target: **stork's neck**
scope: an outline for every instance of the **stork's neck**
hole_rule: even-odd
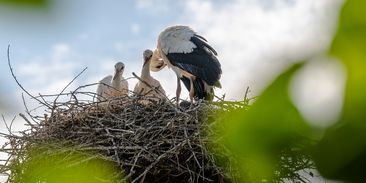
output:
[[[141,74],[141,79],[143,79],[143,80],[147,79],[151,77],[150,72],[150,65],[151,59],[150,59],[146,61],[143,66]]]
[[[119,73],[119,75],[118,73],[114,79],[112,79],[112,86],[113,88],[118,89],[121,87],[121,81],[123,77],[122,78],[122,73]]]

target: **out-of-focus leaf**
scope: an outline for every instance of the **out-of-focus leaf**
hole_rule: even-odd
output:
[[[329,129],[317,147],[314,152],[314,159],[321,174],[329,178],[349,181],[354,182],[364,182],[366,179],[365,168],[366,170],[366,69],[366,1],[358,0],[348,0],[341,11],[340,22],[336,36],[331,47],[331,54],[336,57],[342,60],[347,69],[347,79],[344,105],[342,115],[338,124]]]
[[[88,183],[96,183],[103,182],[108,183],[117,182],[116,177],[116,170],[111,163],[89,154],[83,154],[76,152],[61,149],[50,152],[47,150],[40,148],[36,148],[29,151],[28,158],[23,162],[13,162],[14,166],[17,166],[15,175],[17,177],[11,177],[11,182],[20,182],[31,183],[36,182],[59,183],[69,182]]]
[[[35,6],[46,6],[49,0],[0,0],[0,4],[9,4],[18,5]]]
[[[308,135],[309,128],[301,116],[299,112],[294,106],[289,97],[288,86],[292,76],[301,65],[296,65],[281,75],[260,95],[257,101],[253,104],[249,110],[238,110],[230,113],[226,116],[225,133],[226,142],[228,146],[241,161],[241,167],[244,177],[243,182],[258,182],[264,179],[268,180],[272,180],[274,174],[276,165],[278,164],[281,153],[284,149],[291,149],[301,142]]]

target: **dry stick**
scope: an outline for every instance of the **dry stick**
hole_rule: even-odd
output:
[[[13,71],[13,68],[11,67],[10,54],[10,45],[9,43],[7,50],[7,54],[8,66],[11,72],[13,78],[16,82],[19,87],[29,96],[40,103],[44,105],[49,107],[50,105],[46,103],[45,103],[37,98],[35,97],[26,90],[25,89],[20,83],[17,79]]]
[[[60,95],[64,92],[68,86],[69,86],[83,73],[87,68],[86,66],[82,71],[69,82],[62,90],[59,94],[59,95],[57,95],[53,102],[53,104],[51,114],[50,116],[53,116],[54,110],[56,107],[56,102]]]
[[[33,129],[35,127],[34,124],[33,124],[28,120],[24,114],[20,113],[19,112],[19,116],[21,116]]]
[[[23,104],[26,110],[26,113],[31,117],[32,121],[36,123],[38,125],[40,124],[37,122],[36,121],[32,116],[29,110],[28,109],[28,108],[25,101],[23,93],[22,94],[22,98]]]
[[[193,149],[191,145],[190,140],[188,136],[187,128],[185,128],[189,125],[187,125],[187,121],[185,121],[185,126],[183,127],[184,129],[184,134],[188,142],[188,146],[192,149]],[[202,169],[202,167],[199,162],[196,156],[194,151],[191,151],[194,158],[196,162],[200,169],[201,167]]]
[[[88,84],[81,86],[77,87],[72,93],[75,93],[79,90],[83,88],[85,88],[91,86],[97,85],[101,83],[90,83],[92,84]]]
[[[184,140],[183,142],[182,142],[176,146],[171,149],[167,151],[163,154],[161,155],[157,158],[156,158],[155,162],[152,163],[145,169],[146,170],[131,182],[134,183],[147,174],[147,172],[157,164],[161,159],[166,157],[170,153],[175,151],[178,147],[182,146],[185,142]]]
[[[78,105],[79,101],[77,98],[76,94],[72,92],[69,94],[71,95],[70,99],[71,101],[73,97],[75,102],[74,105]]]
[[[10,163],[10,161],[12,158],[12,156],[7,156],[9,157],[5,160],[2,161],[4,162],[1,166],[0,172],[2,173],[6,172],[3,170],[6,170],[6,167],[9,171],[10,168],[6,166]]]
[[[14,117],[11,121],[9,126],[10,130],[11,130],[16,117],[14,115]]]
[[[134,162],[130,169],[130,173],[129,174],[126,178],[127,179],[132,176],[132,175],[134,172],[134,167],[135,167],[137,162],[140,157],[141,154],[143,150],[144,149],[140,150],[136,157],[135,158]]]
[[[202,168],[200,169],[202,172],[202,177],[205,177],[205,165],[204,158],[202,158],[201,161]],[[201,134],[202,133],[198,133],[198,138],[199,144],[204,144]],[[205,158],[204,147],[200,146],[200,148],[202,156],[204,156]],[[198,119],[198,115],[199,115],[197,111],[195,114],[196,120]],[[201,126],[198,126],[198,131],[201,131]],[[204,120],[207,121],[207,118]],[[199,123],[199,121],[196,122]]]
[[[115,157],[117,161],[118,165],[119,165],[121,164],[120,159],[118,155],[117,147],[118,149],[118,147],[116,143],[115,142],[114,138],[112,137],[109,137],[112,142],[113,146],[117,148],[115,149],[114,148]],[[104,127],[105,130],[109,136],[111,136],[111,135],[108,128],[105,128],[103,124],[99,122],[98,123],[103,127]]]
[[[87,67],[85,67],[82,71],[71,80],[63,89],[59,94],[58,96],[57,94],[56,100],[55,98],[54,103],[56,102],[59,97],[66,89],[67,88],[76,80],[79,76],[87,70]]]
[[[44,98],[51,97],[55,97],[60,95],[61,96],[66,96],[70,94],[70,93],[55,94],[39,94],[41,93],[37,94],[40,95],[35,97],[38,98]]]
[[[77,93],[81,93],[79,92],[77,91],[83,88],[86,88],[87,87],[96,85],[101,84],[105,86],[111,87],[112,88],[116,90],[115,88],[104,83],[98,82],[99,83],[94,83],[81,86],[77,87],[73,92],[71,92],[72,94]],[[92,93],[95,95],[92,97],[103,97],[105,99],[104,97],[96,93]],[[94,99],[93,100],[94,102]]]
[[[9,126],[6,122],[4,115],[1,115],[6,128],[7,128],[8,132],[11,134],[12,134],[11,127],[12,126]],[[14,121],[15,117],[14,115],[14,117],[12,121]]]
[[[44,98],[42,94],[38,93],[39,96],[35,96],[38,98],[41,98],[44,103],[50,103],[48,102],[47,102],[45,98]],[[33,108],[33,110],[34,110],[34,109]]]

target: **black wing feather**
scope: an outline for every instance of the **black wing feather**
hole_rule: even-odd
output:
[[[170,62],[175,66],[190,73],[198,78],[202,79],[204,81],[208,84],[213,86],[220,79],[222,71],[221,69],[221,65],[215,55],[216,51],[204,41],[198,37],[192,36],[191,40],[196,46],[191,53],[169,53],[166,55]]]
[[[217,56],[217,53],[215,49],[210,46],[207,42],[207,40],[203,37],[199,35],[194,35],[196,36],[193,36],[190,40],[197,46],[201,48],[207,47],[205,48],[207,48],[213,53],[214,53],[215,56]]]
[[[207,41],[208,40],[204,38],[204,37],[197,34],[194,35],[194,36],[199,38],[205,41],[206,43]]]

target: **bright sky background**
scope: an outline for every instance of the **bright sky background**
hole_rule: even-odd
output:
[[[11,58],[16,77],[31,94],[58,94],[83,68],[89,67],[66,91],[71,91],[81,85],[95,83],[107,75],[113,74],[113,67],[116,61],[123,61],[126,66],[124,77],[130,77],[132,72],[140,73],[142,62],[142,51],[148,48],[154,50],[159,32],[168,26],[179,24],[189,25],[200,34],[208,39],[209,43],[218,51],[223,73],[221,80],[223,88],[215,90],[218,96],[226,95],[227,100],[242,100],[246,87],[250,87],[252,96],[256,96],[278,73],[294,62],[316,57],[315,63],[330,59],[324,57],[336,29],[337,16],[343,0],[217,0],[213,1],[203,0],[172,1],[164,0],[129,0],[125,1],[113,0],[108,1],[86,0],[51,0],[48,9],[29,9],[11,5],[0,4],[0,89],[1,95],[0,102],[6,105],[7,110],[2,109],[2,113],[8,118],[25,111],[20,97],[22,92],[12,78],[6,60],[6,51],[8,44],[11,44]],[[340,111],[342,98],[340,94],[343,79],[341,66],[323,63],[316,73],[309,72],[303,76],[304,80],[298,80],[295,88],[304,88],[296,94],[295,101],[303,113],[315,113],[325,105],[334,106],[333,113]],[[167,68],[153,76],[160,81],[170,97],[174,97],[176,85],[175,74]],[[131,90],[137,81],[129,80]],[[187,91],[183,90],[183,98],[187,98]],[[311,97],[319,98],[311,104]],[[90,87],[89,91],[95,91],[95,87]],[[313,91],[308,91],[309,88],[317,88]],[[335,119],[334,115],[328,119]],[[34,102],[28,101],[31,106]]]
[[[123,61],[126,66],[124,77],[130,77],[132,72],[140,73],[142,62],[142,53],[145,48],[154,49],[159,32],[168,26],[179,24],[189,25],[201,35],[207,38],[210,44],[218,51],[223,73],[221,81],[223,88],[215,91],[219,96],[226,94],[227,99],[238,100],[242,99],[246,86],[250,87],[252,91],[251,95],[255,96],[281,71],[293,62],[315,57],[315,62],[322,62],[321,67],[316,66],[317,70],[304,76],[307,80],[300,80],[296,83],[306,83],[295,88],[316,87],[310,96],[303,92],[295,101],[300,104],[312,97],[320,96],[318,103],[307,103],[303,107],[306,114],[306,108],[324,108],[324,104],[336,106],[332,101],[339,105],[342,98],[336,98],[330,96],[338,95],[343,83],[341,66],[319,61],[329,59],[323,56],[331,42],[336,26],[338,12],[343,0],[337,0],[191,0],[179,1],[157,0],[111,0],[107,1],[93,0],[53,0],[48,9],[30,9],[0,4],[0,102],[8,108],[0,110],[8,120],[19,113],[24,113],[21,97],[22,92],[13,79],[7,66],[6,53],[7,46],[11,43],[11,58],[15,74],[24,87],[33,94],[55,94],[61,91],[83,68],[88,67],[87,71],[66,90],[70,91],[81,85],[97,82],[105,76],[113,73],[113,66],[116,61]],[[174,73],[166,68],[161,72],[153,74],[160,81],[171,98],[175,93],[176,81]],[[129,80],[131,90],[137,80]],[[329,84],[316,84],[319,80]],[[186,90],[182,97],[187,98]],[[334,111],[339,111],[340,107],[336,107]],[[2,132],[5,125],[1,124]],[[20,120],[18,127],[22,126]],[[94,91],[95,87],[89,89]]]

